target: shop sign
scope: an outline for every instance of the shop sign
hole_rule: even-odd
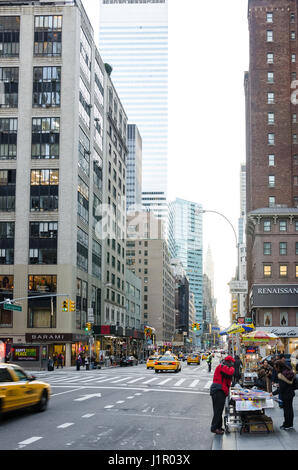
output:
[[[39,359],[39,346],[14,346],[12,349],[12,359],[14,362],[21,361],[38,361]]]
[[[278,285],[254,285],[252,289],[251,302],[251,308],[262,307],[298,307],[298,284],[291,285],[281,284]]]
[[[233,280],[235,281],[230,281],[228,284],[230,288],[230,292],[236,294],[247,294],[248,292],[248,281],[246,280]]]
[[[110,325],[102,325],[101,328],[101,333],[102,335],[109,334],[110,334]]]
[[[237,321],[239,325],[240,324],[244,324],[245,322],[245,318],[243,317],[238,317]]]
[[[298,327],[262,327],[262,330],[270,333],[274,333],[276,336],[281,337],[289,338],[294,337],[298,337]]]
[[[68,334],[50,333],[37,333],[33,334],[25,334],[26,342],[59,342],[72,341],[72,334]]]

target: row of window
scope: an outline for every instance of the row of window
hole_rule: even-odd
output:
[[[274,41],[274,37],[273,30],[267,30],[266,33],[266,38],[267,42],[272,42]],[[290,31],[290,38],[291,40],[295,40],[296,38],[296,32],[294,31]]]
[[[263,254],[266,255],[272,255],[272,242],[263,242]],[[279,245],[279,254],[282,255],[287,255],[288,253],[288,242],[280,242]],[[298,255],[298,242],[295,242],[295,255]]]
[[[290,270],[292,266],[288,263],[279,263],[278,267],[272,263],[268,264],[263,264],[263,274],[264,278],[269,278],[273,277],[273,274],[278,274],[280,278],[286,278],[289,276],[293,277],[298,278],[298,264],[294,264],[294,270],[292,274]],[[276,273],[272,270],[276,270],[274,269],[278,269],[278,272]],[[294,274],[294,276],[291,275]]]
[[[271,232],[273,226],[276,226],[276,223],[269,219],[267,219],[263,221],[263,228],[264,232]],[[278,225],[280,233],[281,232],[285,232],[288,230],[288,226],[289,222],[286,220],[279,220]],[[291,227],[293,224],[295,232],[298,232],[298,220],[294,220],[291,224]]]
[[[273,12],[266,12],[266,19],[267,23],[273,23],[274,21],[274,16]],[[290,21],[291,23],[295,23],[295,13],[290,13]]]

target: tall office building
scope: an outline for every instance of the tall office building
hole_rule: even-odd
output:
[[[127,129],[127,136],[128,154],[127,158],[126,179],[126,196],[127,210],[133,210],[134,208],[141,207],[142,201],[142,139],[139,132],[138,127],[134,124],[128,124]]]
[[[104,61],[110,64],[113,68],[112,76],[122,102],[127,112],[129,123],[135,123],[139,128],[143,143],[143,176],[142,180],[143,202],[146,208],[153,210],[156,215],[165,221],[167,216],[168,156],[168,0],[143,1],[133,0],[100,0],[100,24],[99,47]]]
[[[194,293],[196,316],[195,321],[202,324],[203,318],[203,244],[202,221],[202,215],[200,212],[202,209],[202,205],[177,198],[177,199],[169,204],[168,241],[171,257],[179,259],[182,263],[189,281],[189,288]]]
[[[282,351],[291,353],[298,346],[297,297],[294,293],[298,286],[298,142],[297,95],[297,62],[298,54],[297,37],[298,31],[297,20],[298,0],[248,0],[248,16],[250,39],[250,70],[245,73],[247,154],[246,164],[247,172],[247,275],[249,283],[250,305],[250,312],[257,325],[265,329],[274,327],[283,344]]]

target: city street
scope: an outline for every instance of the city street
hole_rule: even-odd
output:
[[[54,372],[41,371],[33,373],[36,377],[49,383],[52,388],[52,396],[47,410],[43,413],[24,411],[5,416],[0,428],[0,450],[16,450],[20,449],[37,450],[163,450],[171,449],[180,450],[211,450],[214,435],[210,433],[210,422],[212,415],[212,409],[209,390],[213,374],[208,373],[205,360],[200,366],[188,366],[184,361],[181,373],[166,372],[155,374],[154,370],[147,370],[145,364],[124,368],[120,367],[87,371],[83,369],[77,371],[73,368],[55,370]]]

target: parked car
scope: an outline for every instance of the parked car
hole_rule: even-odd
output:
[[[8,412],[23,408],[32,407],[37,411],[42,411],[46,410],[51,391],[50,385],[42,381],[36,380],[36,377],[28,374],[19,366],[17,365],[5,363],[6,364],[0,364],[0,419],[2,414]]]
[[[130,356],[126,357],[122,357],[120,361],[120,365],[121,367],[125,366],[129,366],[138,365],[138,360],[133,356]]]

